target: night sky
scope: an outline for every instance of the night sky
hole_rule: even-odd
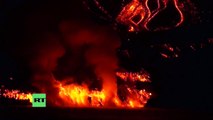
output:
[[[201,22],[184,26],[167,31],[153,32],[140,32],[137,34],[130,34],[121,29],[119,32],[115,30],[115,33],[121,38],[121,45],[120,50],[118,50],[120,65],[131,71],[137,70],[143,68],[150,73],[152,82],[152,87],[155,94],[154,98],[149,101],[148,106],[166,108],[164,107],[179,108],[195,108],[208,109],[212,110],[213,106],[213,74],[212,70],[213,66],[213,49],[212,44],[207,44],[204,48],[194,51],[188,47],[192,44],[200,45],[200,43],[213,39],[213,32],[212,34],[213,22],[211,10],[212,3],[207,0],[195,0],[194,2],[198,9]],[[21,0],[2,0],[0,3],[0,71],[0,83],[12,88],[31,89],[31,77],[32,71],[30,62],[38,52],[40,50],[44,50],[46,44],[47,48],[58,43],[56,42],[52,42],[51,39],[45,39],[49,34],[57,36],[60,43],[61,35],[59,25],[62,21],[73,20],[71,21],[85,22],[92,21],[92,24],[103,26],[112,26],[109,21],[100,20],[97,16],[89,14],[90,13],[83,8],[81,2],[78,0]],[[161,49],[156,50],[149,46],[157,46],[165,43],[169,43],[172,45],[182,48],[181,50],[180,57],[177,58],[165,59],[160,55]],[[127,50],[130,55],[130,59],[122,56],[123,50]],[[8,79],[12,76],[14,80]]]

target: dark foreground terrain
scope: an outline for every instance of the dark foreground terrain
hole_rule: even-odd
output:
[[[98,120],[96,119],[105,120],[184,120],[192,120],[196,119],[203,120],[213,120],[213,116],[212,112],[208,112],[192,110],[185,110],[153,109],[147,109],[149,108],[143,109],[132,110],[116,109],[83,109],[63,108],[22,108],[18,107],[14,108],[10,108],[6,107],[8,108],[0,108],[0,120],[28,119],[30,120],[34,119],[37,120],[44,119],[48,120],[57,119],[62,120],[67,119],[71,120],[80,119]]]

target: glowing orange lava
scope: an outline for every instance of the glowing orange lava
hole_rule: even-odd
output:
[[[157,14],[168,7],[169,2],[173,2],[174,5],[179,14],[179,20],[175,25],[174,27],[180,26],[183,22],[184,21],[184,17],[183,12],[182,13],[184,6],[185,5],[178,0],[171,0],[171,1],[167,0],[156,0],[157,6],[157,8],[153,10],[150,10],[150,6],[148,4],[149,0],[132,0],[132,1],[125,6],[124,6],[122,10],[119,14],[116,19],[117,21],[118,22],[126,25],[129,26],[129,30],[130,32],[144,30],[150,30],[150,29],[147,25]],[[164,28],[167,29],[169,28]],[[188,0],[187,2],[189,2]]]

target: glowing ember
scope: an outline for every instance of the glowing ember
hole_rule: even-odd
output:
[[[212,43],[211,39],[207,40],[202,40],[201,42],[197,43],[191,42],[187,44],[181,46],[179,45],[165,43],[158,45],[160,44],[153,45],[149,47],[156,49],[158,51],[160,51],[160,53],[159,53],[163,58],[168,59],[172,59],[177,58],[181,56],[182,56],[182,55],[184,51],[184,49],[187,49],[193,52],[198,51],[196,50],[202,49],[208,47],[212,45]]]
[[[125,81],[129,80],[132,81],[136,81],[147,82],[151,82],[149,79],[149,75],[147,73],[143,73],[142,71],[137,73],[129,72],[117,72],[116,75]]]
[[[3,97],[11,99],[22,100],[29,100],[32,104],[32,94],[30,93],[25,93],[21,92],[18,90],[10,90],[6,89],[6,91],[5,89],[3,95],[2,93]]]

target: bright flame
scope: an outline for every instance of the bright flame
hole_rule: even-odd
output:
[[[144,107],[144,106],[150,98],[151,94],[143,90],[131,90],[129,87],[129,92],[127,96],[128,96],[126,100],[122,101],[116,96],[115,96],[108,100],[110,101],[106,101],[107,95],[108,94],[103,91],[105,90],[100,91],[96,90],[89,90],[87,86],[82,86],[74,84],[62,86],[64,85],[60,84],[60,89],[59,96],[67,103],[72,107],[108,107],[109,103],[113,103],[112,107],[120,107],[135,108],[139,108]]]
[[[109,93],[103,89],[101,91],[99,90],[90,90],[88,86],[84,84],[83,85],[73,84],[63,85],[61,82],[59,85],[59,95],[68,106],[75,107],[116,107],[135,108],[139,108],[144,107],[144,106],[150,98],[152,94],[144,90],[138,90],[134,87],[128,86],[123,87],[122,91],[125,91],[125,96],[120,96],[127,98],[122,100],[116,90],[114,96],[110,96],[110,93]],[[117,72],[117,76],[122,78],[121,79],[124,81],[130,80],[132,82],[138,81],[143,82],[150,82],[148,75],[142,74],[142,72],[134,73],[130,73],[126,72],[122,73],[123,72]]]
[[[104,91],[91,90],[90,91],[86,85],[82,85],[82,86],[75,84],[67,85],[63,85],[61,83],[59,88],[60,90],[59,94],[60,96],[61,97],[72,106],[83,106],[85,107],[89,105],[93,106],[97,106],[98,107],[103,105],[104,103],[105,97],[106,99],[106,93],[105,95]]]

